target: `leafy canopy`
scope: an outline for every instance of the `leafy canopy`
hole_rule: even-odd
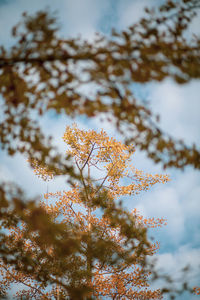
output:
[[[98,115],[102,115],[113,122],[122,134],[126,144],[132,143],[144,152],[156,162],[162,162],[164,167],[174,167],[184,169],[188,164],[199,170],[200,154],[197,146],[188,147],[183,141],[177,141],[160,130],[158,121],[149,108],[134,95],[132,85],[135,81],[142,84],[154,81],[159,82],[167,78],[173,78],[178,84],[182,84],[199,79],[199,37],[185,35],[200,5],[198,0],[169,0],[159,7],[151,10],[146,10],[146,15],[137,23],[122,32],[114,32],[108,37],[99,35],[92,44],[77,38],[67,39],[59,37],[56,17],[49,12],[41,11],[33,16],[24,15],[21,23],[14,27],[12,33],[16,40],[15,46],[7,49],[2,45],[0,49],[0,86],[1,100],[0,140],[1,146],[10,156],[19,152],[26,155],[32,164],[37,163],[39,168],[47,166],[48,174],[54,175],[67,174],[70,181],[78,177],[69,159],[59,154],[57,149],[52,145],[50,138],[44,136],[37,120],[52,110],[59,114],[65,114],[72,117],[84,114],[91,118]],[[5,245],[8,238],[6,228],[19,222],[26,222],[32,232],[36,230],[32,226],[39,215],[42,222],[37,221],[38,226],[43,223],[43,210],[38,214],[24,215],[25,211],[31,207],[23,201],[27,198],[19,188],[7,183],[1,182],[0,187],[1,191],[0,214],[2,223],[0,255],[6,260],[10,261],[10,253],[14,254],[13,265],[18,268],[17,256],[22,253],[24,268],[27,269],[31,264],[24,251],[23,245],[19,244],[15,251]],[[48,217],[48,226],[54,226],[51,218]],[[34,204],[32,208],[33,212],[39,208]],[[84,93],[88,89],[94,92],[90,94]],[[115,219],[121,211],[118,207]],[[41,237],[45,236],[41,226]],[[41,277],[47,274],[44,270]],[[100,206],[105,206],[102,201]],[[123,217],[127,216],[124,211]]]
[[[199,79],[199,36],[184,36],[200,5],[198,0],[167,1],[161,6],[151,10],[147,9],[145,17],[122,32],[113,31],[110,36],[99,35],[92,43],[78,38],[65,39],[59,37],[56,17],[49,12],[41,11],[34,16],[24,15],[22,22],[13,28],[13,35],[16,39],[16,44],[9,49],[0,48],[0,92],[3,98],[4,109],[0,129],[0,139],[2,146],[11,156],[17,151],[25,153],[31,158],[35,158],[65,172],[71,172],[65,161],[61,161],[59,155],[52,155],[52,146],[50,140],[45,137],[40,128],[37,118],[33,119],[33,115],[41,116],[51,110],[73,117],[84,114],[90,117],[101,115],[111,120],[117,127],[122,134],[126,143],[133,143],[140,149],[146,151],[147,155],[156,162],[162,162],[165,167],[185,168],[188,164],[199,170],[200,154],[197,146],[190,147],[186,146],[183,141],[176,141],[168,135],[161,131],[156,118],[143,102],[134,95],[132,84],[136,83],[160,82],[166,78],[172,78],[179,84],[187,83],[194,79]]]
[[[40,260],[39,266],[34,265],[36,272],[24,270],[23,265],[17,271],[5,262],[1,265],[2,269],[3,281],[7,289],[14,282],[25,284],[26,288],[17,294],[31,297],[31,299],[55,299],[59,295],[60,299],[68,299],[68,297],[80,299],[103,299],[103,297],[122,299],[162,299],[161,290],[152,290],[149,285],[148,278],[151,272],[146,269],[146,257],[153,255],[158,248],[158,243],[151,244],[147,237],[147,228],[157,227],[165,223],[164,219],[153,219],[144,218],[135,210],[129,213],[114,203],[126,197],[132,197],[137,193],[147,190],[156,183],[165,183],[170,179],[165,175],[157,175],[145,174],[132,166],[131,159],[134,149],[108,137],[105,131],[98,133],[93,130],[85,131],[75,126],[67,127],[63,138],[68,147],[66,154],[72,157],[79,176],[74,183],[73,187],[62,192],[50,193],[45,194],[41,204],[42,209],[54,219],[57,225],[66,230],[57,234],[57,241],[49,243],[47,238],[51,236],[52,232],[48,230],[42,245],[40,233],[27,231],[27,225],[24,221],[21,227],[11,229],[9,239],[7,243],[10,249],[15,248],[19,242],[23,243],[25,253],[30,255],[30,260],[36,261]],[[53,177],[52,172],[48,173],[48,168],[39,167],[37,163],[33,161],[35,174],[45,180]],[[39,273],[49,274],[45,280]]]

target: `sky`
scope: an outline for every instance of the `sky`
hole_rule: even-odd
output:
[[[154,186],[150,191],[142,193],[130,201],[125,201],[125,206],[129,208],[137,208],[141,214],[147,217],[165,217],[168,225],[151,233],[160,243],[160,249],[157,255],[158,267],[175,276],[179,276],[178,270],[189,264],[194,268],[189,279],[195,284],[199,284],[200,272],[200,211],[199,207],[200,187],[200,179],[199,172],[188,167],[183,171],[172,169],[163,170],[161,165],[156,165],[143,153],[135,152],[133,163],[137,168],[150,173],[168,173],[172,181],[164,185]],[[60,34],[65,37],[70,37],[80,35],[86,39],[92,40],[96,31],[108,35],[113,27],[117,29],[122,29],[138,21],[143,14],[143,9],[146,4],[150,7],[158,4],[159,0],[66,0],[36,0],[32,1],[24,0],[0,0],[0,43],[9,47],[13,42],[10,35],[10,29],[19,21],[23,10],[32,13],[48,7],[52,10],[56,10],[61,29]],[[199,94],[200,88],[200,81],[194,80],[185,85],[178,86],[171,80],[167,79],[160,83],[153,83],[143,86],[137,86],[137,92],[148,100],[153,111],[161,116],[160,127],[176,138],[182,138],[189,145],[195,143],[200,147],[200,136],[199,132],[200,124],[199,112],[200,108]],[[40,195],[47,191],[47,184],[35,177],[29,167],[25,159],[19,154],[11,158],[1,151],[0,156],[0,179],[13,180],[22,186],[29,195]],[[110,136],[118,136],[114,129],[109,123],[101,122],[98,118],[89,121],[85,116],[72,120],[63,116],[57,118],[52,115],[47,115],[41,121],[44,132],[53,136],[56,144],[61,151],[65,151],[66,147],[62,139],[66,126],[76,121],[81,128],[98,130],[102,128],[106,130]],[[63,190],[65,183],[63,179],[59,179],[48,185],[48,191]],[[191,25],[190,32],[200,34],[200,18],[196,18]],[[186,294],[176,299],[198,299],[198,297]],[[164,299],[169,299],[166,295]]]

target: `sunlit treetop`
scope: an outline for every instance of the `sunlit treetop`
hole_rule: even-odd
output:
[[[113,241],[117,243],[117,249],[123,253],[124,245],[126,238],[125,231],[121,231],[120,225],[112,228],[109,214],[100,217],[96,215],[95,211],[99,204],[96,200],[101,194],[101,200],[109,202],[111,200],[118,200],[124,196],[132,196],[140,191],[147,190],[153,185],[157,183],[166,183],[169,179],[167,175],[158,175],[146,174],[136,169],[132,164],[132,160],[135,150],[132,145],[128,146],[117,140],[109,136],[103,129],[99,133],[94,130],[87,130],[79,129],[75,123],[73,126],[67,126],[63,138],[67,146],[66,155],[70,154],[74,160],[77,168],[80,173],[81,180],[71,190],[54,193],[50,193],[46,196],[53,199],[54,206],[48,207],[51,211],[63,213],[64,219],[80,224],[83,231],[93,228],[97,228],[101,232],[101,236],[107,236]],[[148,283],[147,279],[150,273],[146,272],[139,267],[141,257],[137,257],[137,250],[130,255],[134,262],[131,267],[125,260],[119,267],[99,264],[98,262],[93,265],[93,278],[92,282],[95,296],[100,297],[106,296],[111,299],[116,296],[121,297],[144,299],[162,299],[160,290],[152,290]],[[130,215],[135,218],[136,224],[142,228],[152,228],[161,226],[166,223],[166,219],[143,218],[135,208]],[[153,255],[159,247],[157,243],[149,245],[145,255]],[[84,211],[74,212],[77,204],[85,207]],[[106,193],[102,195],[103,190]]]
[[[106,297],[110,299],[138,299],[142,300],[157,299],[162,299],[162,291],[158,289],[153,289],[148,281],[151,274],[151,269],[146,269],[145,258],[155,254],[159,247],[158,242],[152,243],[147,240],[146,229],[158,227],[166,224],[166,220],[162,217],[157,219],[144,217],[134,208],[130,213],[115,204],[115,200],[123,200],[124,196],[134,201],[134,194],[147,190],[156,183],[166,183],[169,179],[167,175],[157,175],[148,174],[136,169],[133,165],[132,157],[135,151],[134,147],[125,145],[115,139],[108,136],[105,131],[85,130],[79,129],[75,123],[72,127],[67,125],[63,138],[66,143],[66,156],[70,155],[72,160],[76,166],[76,171],[79,175],[71,187],[67,185],[64,191],[46,193],[41,203],[42,209],[55,218],[57,224],[64,226],[68,230],[69,237],[76,237],[76,241],[79,247],[68,253],[61,235],[57,236],[56,244],[49,245],[45,249],[46,253],[38,266],[38,274],[47,272],[52,284],[51,288],[33,272],[27,275],[23,268],[20,272],[3,265],[3,275],[7,274],[7,288],[11,282],[20,282],[30,286],[30,290],[24,289],[19,295],[34,297],[34,295],[48,299],[56,298],[58,294],[66,297],[71,293],[88,293],[99,299]],[[37,243],[39,235],[27,235],[25,223],[24,226],[12,231],[12,244],[8,244],[11,249],[18,244],[19,240],[24,236],[24,252],[28,251],[29,256],[34,248],[33,259],[40,258],[41,251]],[[45,180],[51,179],[55,176],[45,166],[41,166],[37,161],[33,161],[36,175]],[[103,208],[101,212],[97,208]],[[198,287],[194,291],[198,293]],[[72,246],[75,241],[71,240]],[[77,282],[77,286],[72,283]]]
[[[143,190],[148,190],[150,186],[159,182],[166,183],[169,179],[167,175],[159,175],[145,174],[134,167],[131,160],[135,150],[132,146],[128,146],[108,136],[105,131],[101,130],[99,134],[93,130],[86,131],[79,129],[75,125],[72,127],[67,126],[63,139],[67,144],[68,148],[66,153],[71,155],[74,159],[77,167],[82,175],[83,170],[87,168],[87,173],[90,184],[97,184],[99,190],[101,187],[108,189],[110,195],[114,197],[119,196],[131,195]]]

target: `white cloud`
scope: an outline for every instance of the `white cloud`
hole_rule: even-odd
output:
[[[3,159],[5,160],[1,160],[1,168],[3,171],[3,176],[7,176],[6,177],[10,174],[9,178],[5,178],[6,180],[11,181],[16,183],[24,189],[28,196],[38,196],[45,192],[44,183],[35,176],[32,169],[29,166],[25,158],[20,154],[18,154],[12,157],[7,157]]]
[[[120,27],[124,28],[132,25],[140,20],[140,18],[144,16],[144,8],[146,7],[150,7],[150,8],[158,5],[159,1],[157,0],[136,0],[132,1],[128,0],[120,0],[119,3],[118,9],[119,23]]]
[[[2,165],[0,171],[0,181],[8,181],[6,182],[13,181],[14,179],[14,177],[8,166],[4,165]]]
[[[177,246],[180,243],[184,241],[187,236],[192,239],[194,243],[198,243],[198,235],[195,236],[196,228],[191,227],[192,221],[195,227],[198,222],[200,214],[200,210],[198,209],[199,203],[199,184],[200,179],[197,172],[191,171],[187,172],[180,172],[172,173],[171,178],[171,182],[164,185],[158,185],[154,187],[146,193],[143,193],[143,195],[136,198],[136,208],[143,214],[147,217],[163,217],[167,219],[167,225],[164,229],[164,233],[167,239],[169,239],[171,245]],[[165,240],[165,245],[167,244]]]
[[[200,108],[199,95],[200,83],[197,81],[193,81],[190,83],[185,85],[179,86],[170,80],[165,80],[164,82],[157,84],[152,84],[150,90],[150,97],[152,101],[152,105],[153,111],[161,116],[161,120],[160,124],[164,131],[177,138],[182,138],[188,143],[200,142],[200,137],[199,133],[200,121],[199,114]]]
[[[193,248],[189,245],[186,245],[179,247],[177,251],[173,253],[169,252],[166,252],[162,254],[156,255],[156,269],[160,271],[161,273],[164,272],[164,274],[169,274],[172,279],[173,279],[175,284],[180,287],[180,282],[177,280],[182,278],[182,280],[186,281],[191,285],[189,286],[194,286],[199,284],[198,277],[199,279],[200,269],[200,264],[199,260],[200,254],[200,248]],[[188,272],[186,272],[182,273],[181,270],[189,265],[189,269]]]
[[[75,36],[81,34],[85,38],[90,39],[94,37],[94,33],[97,31],[100,20],[102,16],[107,9],[108,5],[107,1],[103,0],[104,1],[90,0],[76,0],[72,1],[63,1],[63,12],[65,12],[65,16],[62,12],[62,19],[65,23],[63,31],[66,29],[68,32],[68,28],[70,28],[70,36]]]
[[[185,208],[185,212],[186,210],[188,216],[193,216],[195,217],[200,215],[200,210],[196,208],[200,207],[199,206],[200,187],[200,186],[196,186],[192,189],[191,190],[189,194],[188,192],[188,197],[186,197],[184,204]]]
[[[184,218],[183,209],[179,200],[178,195],[175,189],[171,187],[163,186],[158,188],[151,192],[146,192],[150,195],[144,195],[140,203],[136,206],[139,211],[147,217],[163,217],[167,219],[167,223],[166,234],[169,238],[173,240],[174,243],[178,243],[184,234]]]
[[[12,27],[21,20],[21,16],[24,11],[32,14],[39,10],[50,8],[50,11],[58,11],[58,22],[61,26],[61,33],[64,37],[69,36],[76,36],[80,33],[85,39],[90,39],[94,37],[94,33],[97,31],[100,20],[104,13],[108,8],[108,3],[104,0],[100,1],[94,0],[76,0],[72,1],[68,0],[60,0],[56,1],[50,0],[37,0],[33,1],[19,0],[14,0],[3,5],[1,5],[0,14],[0,29],[1,27],[0,36],[1,44],[9,45],[11,41],[10,36],[10,32]]]
[[[195,11],[196,15],[192,21],[189,27],[188,32],[188,33],[194,35],[192,34],[199,35],[200,33],[200,12],[197,10]]]
[[[31,13],[35,12],[39,10],[43,9],[48,6],[49,2],[48,0],[39,1],[39,0],[32,1],[20,0],[14,0],[9,2],[4,5],[1,5],[0,14],[0,29],[1,27],[0,36],[1,44],[9,45],[10,41],[10,34],[11,28],[15,25],[20,21],[21,21],[21,16],[24,11]]]

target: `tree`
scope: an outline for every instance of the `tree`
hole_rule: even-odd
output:
[[[30,287],[29,277],[31,277],[31,274],[35,274],[34,279],[45,284],[54,282],[54,280],[49,273],[51,266],[51,257],[47,251],[47,249],[53,247],[55,256],[59,257],[73,253],[78,252],[80,248],[79,242],[76,235],[72,236],[69,227],[56,223],[52,214],[46,212],[46,210],[39,205],[37,199],[33,199],[27,203],[26,202],[27,198],[20,189],[12,184],[4,184],[4,188],[0,188],[1,203],[0,216],[1,220],[0,247],[1,260],[0,258],[0,272],[1,276],[0,287],[0,299],[7,299],[6,296],[12,283],[23,283],[23,286]],[[29,238],[31,236],[31,245],[38,249],[37,255],[33,255],[34,248],[30,249]],[[35,292],[38,292],[41,297],[40,291],[36,289]],[[39,263],[41,267],[37,267]],[[25,273],[27,277],[25,281]]]
[[[67,155],[71,155],[76,166],[79,177],[73,187],[67,191],[45,194],[41,205],[44,210],[51,213],[58,224],[70,228],[71,236],[79,240],[80,249],[73,254],[67,249],[65,257],[58,255],[54,248],[47,245],[46,250],[51,263],[47,262],[47,257],[41,257],[41,265],[46,264],[49,274],[55,280],[51,287],[43,282],[39,283],[37,279],[37,268],[34,273],[29,275],[4,266],[3,273],[7,282],[7,286],[14,281],[23,283],[30,288],[22,291],[20,295],[27,295],[32,299],[59,299],[65,299],[70,296],[75,299],[75,295],[70,295],[71,286],[79,287],[79,292],[84,291],[80,288],[90,288],[85,290],[89,298],[101,299],[106,296],[110,299],[162,299],[161,290],[150,290],[148,279],[150,272],[145,269],[146,257],[153,255],[158,247],[158,243],[152,244],[148,241],[146,234],[146,228],[160,226],[166,221],[162,218],[158,220],[142,218],[135,209],[129,215],[129,227],[122,213],[116,214],[116,208],[112,205],[117,201],[127,197],[131,197],[141,191],[146,191],[156,183],[165,183],[169,178],[165,175],[157,175],[146,174],[134,168],[131,163],[131,157],[134,152],[133,147],[127,146],[110,137],[102,130],[99,134],[92,130],[88,131],[80,130],[75,125],[71,128],[67,127],[63,138],[68,146]],[[26,225],[10,235],[14,238],[13,245],[23,239],[24,246],[34,257],[41,256],[41,250],[35,242],[37,235],[27,235]],[[35,166],[35,173],[45,180],[52,179],[52,174],[47,169],[39,167],[37,162],[32,162]],[[104,202],[105,208],[103,212],[99,209],[100,200]],[[78,299],[82,299],[79,293]],[[79,273],[79,277],[74,276]]]
[[[66,166],[62,163],[58,166],[60,156],[50,156],[51,145],[49,140],[45,138],[39,127],[37,119],[33,120],[33,112],[41,117],[50,110],[54,110],[57,114],[63,113],[71,117],[83,114],[92,117],[104,112],[107,118],[110,118],[123,134],[126,143],[133,143],[140,149],[146,151],[149,157],[156,162],[162,162],[165,167],[183,168],[188,164],[199,170],[200,152],[196,146],[190,147],[184,145],[183,141],[176,141],[168,135],[164,134],[159,128],[157,120],[148,107],[138,99],[135,96],[131,86],[132,82],[143,83],[155,81],[159,82],[170,77],[180,84],[186,83],[193,79],[198,79],[200,75],[199,69],[199,39],[196,35],[186,39],[184,35],[200,5],[198,0],[169,0],[157,9],[146,10],[146,16],[137,23],[122,32],[113,31],[110,37],[100,36],[92,43],[87,42],[80,39],[60,39],[57,33],[58,29],[55,16],[47,12],[42,11],[33,16],[24,15],[23,22],[13,28],[13,36],[18,40],[12,48],[7,50],[2,45],[0,55],[0,91],[3,97],[4,106],[3,117],[0,128],[0,141],[7,152],[12,155],[17,151],[27,154],[53,166],[66,172]],[[91,87],[93,94],[84,94],[85,87]]]
[[[160,82],[168,77],[173,79],[179,84],[184,84],[193,79],[199,79],[199,37],[195,36],[185,38],[184,34],[189,26],[199,6],[199,0],[165,1],[162,6],[153,10],[147,10],[144,18],[123,32],[113,31],[110,37],[99,36],[94,43],[85,42],[81,39],[60,39],[57,33],[58,29],[55,16],[48,12],[42,11],[33,16],[24,15],[22,23],[13,28],[13,35],[17,40],[15,45],[7,50],[3,45],[0,50],[0,92],[2,96],[0,100],[2,104],[0,127],[0,140],[1,146],[10,156],[18,152],[22,153],[32,160],[36,159],[40,165],[47,165],[54,175],[66,174],[71,181],[77,176],[69,160],[64,159],[52,145],[50,139],[44,136],[37,120],[52,109],[58,114],[63,113],[71,117],[83,114],[92,117],[104,113],[107,118],[111,117],[112,121],[123,135],[127,144],[131,142],[140,149],[144,151],[156,162],[161,161],[165,167],[174,167],[182,169],[189,164],[199,170],[200,154],[197,146],[188,147],[183,141],[177,141],[160,130],[157,119],[146,105],[134,96],[131,85],[134,82],[144,83],[154,81]],[[31,226],[37,218],[37,214],[33,214],[31,220],[24,215],[25,207],[30,208],[24,201],[25,197],[19,189],[4,183],[0,183],[2,197],[0,204],[1,221],[7,229],[16,217],[13,208],[17,205],[17,221],[15,225],[21,220]],[[1,230],[1,236],[3,243],[0,249],[0,254],[5,260],[10,260],[10,248],[5,250],[7,237],[6,230]],[[80,88],[92,84],[93,95],[85,95]],[[23,256],[24,260],[24,268],[31,267],[30,261]],[[2,214],[6,212],[9,216],[7,221]],[[13,266],[18,267],[17,260],[13,260]],[[54,226],[49,217],[47,224]],[[44,279],[44,269],[40,280]],[[23,253],[23,247],[19,250]]]

